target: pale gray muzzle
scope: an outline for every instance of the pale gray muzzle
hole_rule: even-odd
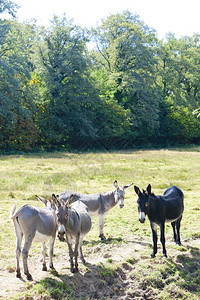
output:
[[[140,212],[139,216],[139,220],[142,224],[143,223],[145,222],[145,213],[144,212]]]

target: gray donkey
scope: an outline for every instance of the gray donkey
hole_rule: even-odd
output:
[[[29,251],[31,247],[33,241],[38,242],[42,242],[43,267],[42,271],[47,271],[46,262],[46,246],[45,242],[49,239],[49,267],[53,270],[53,255],[54,243],[56,235],[57,227],[57,219],[55,211],[55,206],[52,200],[48,200],[48,201],[40,197],[35,196],[44,203],[46,207],[42,208],[34,206],[27,204],[18,209],[18,210],[15,214],[16,206],[15,204],[10,212],[10,217],[13,221],[15,229],[17,239],[16,252],[16,258],[17,266],[16,271],[18,279],[21,277],[19,261],[20,257],[21,250],[21,246],[23,235],[25,239],[24,246],[22,252],[24,272],[28,280],[32,280],[31,274],[29,273],[27,261]]]
[[[102,240],[106,239],[106,238],[103,232],[105,215],[108,211],[116,205],[118,204],[120,208],[123,208],[124,204],[125,189],[130,188],[133,184],[132,182],[131,184],[124,186],[118,186],[118,184],[116,180],[114,182],[114,190],[107,192],[103,193],[91,194],[83,194],[75,193],[71,191],[66,191],[59,194],[59,200],[62,201],[67,201],[71,195],[72,193],[73,195],[74,201],[80,200],[81,201],[86,205],[87,205],[89,212],[91,216],[98,216],[99,218],[99,236]],[[58,235],[58,236],[62,241],[62,235]]]
[[[82,240],[85,235],[90,231],[91,227],[91,219],[86,205],[80,201],[73,202],[74,200],[72,194],[67,201],[62,203],[58,200],[58,196],[56,197],[53,193],[52,198],[55,202],[58,208],[57,212],[58,224],[58,233],[66,235],[67,242],[69,250],[70,264],[70,269],[72,273],[78,272],[78,251],[83,264],[85,261],[82,251]],[[73,241],[75,241],[75,245],[74,252],[72,247],[73,245]],[[74,265],[73,256],[75,259],[75,268]]]

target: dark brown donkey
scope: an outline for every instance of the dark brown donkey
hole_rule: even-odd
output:
[[[181,245],[180,236],[180,225],[184,208],[183,200],[184,198],[183,192],[177,187],[173,186],[169,188],[164,192],[163,196],[155,196],[151,191],[151,186],[150,183],[145,191],[141,192],[137,186],[134,186],[135,191],[139,198],[137,200],[139,216],[139,221],[144,224],[145,220],[145,216],[147,215],[150,221],[152,231],[153,241],[153,252],[150,257],[155,257],[157,250],[157,225],[161,226],[160,227],[160,239],[162,244],[163,250],[163,256],[167,257],[165,245],[165,222],[171,222],[173,230],[174,236],[174,241],[179,245]]]

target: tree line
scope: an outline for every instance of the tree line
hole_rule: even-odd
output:
[[[103,149],[141,147],[152,145],[164,146],[187,143],[198,143],[200,139],[200,121],[193,112],[200,107],[200,35],[187,36],[177,39],[174,34],[168,34],[165,40],[159,40],[156,31],[146,25],[138,16],[127,11],[107,17],[100,25],[90,29],[84,29],[65,17],[53,17],[48,27],[39,26],[33,22],[20,23],[14,18],[9,20],[2,17],[5,11],[14,16],[17,8],[13,2],[0,0],[0,68],[0,151],[19,151],[68,149],[84,150],[89,149]]]

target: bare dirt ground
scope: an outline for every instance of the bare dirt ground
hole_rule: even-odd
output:
[[[132,245],[121,242],[121,244],[111,245],[104,244],[103,247],[100,245],[96,245],[89,250],[85,257],[87,262],[85,266],[79,260],[79,273],[75,274],[70,273],[69,266],[69,260],[67,254],[67,244],[63,244],[63,251],[58,253],[54,258],[54,266],[59,275],[56,280],[64,282],[71,287],[72,287],[77,298],[88,299],[104,299],[108,298],[117,299],[133,299],[133,295],[137,299],[154,299],[151,289],[138,289],[133,276],[127,276],[134,268],[134,264],[132,265],[125,263],[126,259],[131,258],[136,262],[140,257],[139,253],[141,248],[145,246],[139,243],[131,243]],[[17,299],[17,294],[24,294],[25,296],[21,297],[20,295],[18,299],[25,299],[29,300],[34,299],[50,299],[52,298],[47,296],[35,297],[27,296],[27,283],[32,286],[41,281],[42,278],[56,278],[50,271],[44,272],[41,270],[42,266],[39,256],[32,255],[29,258],[29,269],[34,281],[28,281],[22,271],[22,278],[16,278],[15,269],[15,263],[12,268],[0,270],[0,299],[9,299],[15,296]],[[118,265],[116,272],[110,277],[106,275],[105,281],[99,273],[99,265],[105,266],[107,259]],[[110,271],[105,271],[106,273]]]
[[[22,271],[22,279],[16,278],[15,269],[15,263],[8,269],[0,267],[0,299],[10,299],[15,296],[15,299],[26,300],[38,299],[42,300],[57,299],[71,299],[66,292],[62,298],[55,295],[48,296],[43,294],[35,296],[28,294],[28,290],[33,287],[45,277],[51,286],[55,281],[65,283],[74,291],[75,299],[141,299],[148,299],[146,300],[160,299],[154,292],[152,288],[145,285],[145,279],[143,285],[138,285],[138,281],[135,276],[135,272],[137,268],[137,262],[142,259],[148,259],[147,256],[141,256],[141,249],[146,247],[150,254],[151,250],[147,242],[130,241],[128,243],[122,242],[118,244],[99,244],[87,249],[85,256],[87,262],[85,266],[79,260],[79,273],[74,274],[70,273],[67,248],[67,244],[63,243],[62,251],[56,251],[54,258],[54,266],[57,272],[51,273],[49,270],[46,272],[41,271],[42,265],[39,255],[32,254],[29,258],[29,269],[34,281],[28,281]],[[118,265],[114,272],[109,277],[109,268],[105,268],[105,278],[101,275],[99,266],[106,266],[108,263]],[[164,258],[158,255],[161,263]],[[173,250],[170,248],[171,258],[173,255]],[[132,260],[131,264],[126,262],[127,259]],[[27,282],[29,287],[27,287]],[[175,297],[174,299],[179,299]]]

